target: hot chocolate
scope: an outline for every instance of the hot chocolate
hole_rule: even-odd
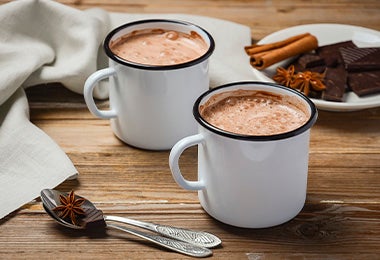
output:
[[[204,104],[200,106],[200,114],[207,122],[219,128],[229,132],[245,135],[271,135],[284,133],[295,129],[306,123],[310,117],[305,105],[290,96],[283,96],[263,91],[245,90],[240,89],[214,95]]]
[[[110,43],[110,48],[114,54],[125,60],[137,63],[151,65],[171,65],[184,63],[195,59],[206,53],[209,47],[199,34],[193,31],[189,34],[177,31],[158,29],[146,29],[144,30],[137,30],[123,36]]]

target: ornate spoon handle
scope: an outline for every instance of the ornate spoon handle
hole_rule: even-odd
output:
[[[203,247],[210,248],[217,246],[221,244],[221,240],[214,235],[206,232],[201,231],[197,231],[175,227],[145,222],[116,216],[104,216],[106,221],[113,221],[140,227],[148,230],[156,232],[167,237],[173,238],[181,241],[191,243],[191,244]]]
[[[180,228],[169,226],[156,224],[155,228],[157,232],[158,233],[163,235],[169,237],[196,245],[208,248],[212,248],[217,246],[221,244],[221,240],[219,238],[212,234],[206,232],[200,231],[196,231]]]
[[[147,240],[171,250],[184,254],[195,257],[206,257],[212,255],[212,251],[207,248],[201,247],[185,242],[183,242],[165,237],[150,234],[120,226],[112,224],[107,224],[107,227],[109,227],[123,231],[134,235]]]

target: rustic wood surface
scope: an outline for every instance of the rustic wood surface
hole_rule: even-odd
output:
[[[120,142],[112,133],[108,121],[95,118],[87,109],[82,96],[73,93],[57,84],[32,88],[28,90],[32,121],[55,140],[69,156],[81,174],[76,181],[67,181],[58,188],[67,191],[72,189],[91,200],[106,213],[160,223],[210,231],[223,239],[223,246],[215,249],[213,258],[219,259],[380,259],[380,108],[344,113],[320,111],[319,118],[311,133],[308,191],[306,205],[299,215],[287,223],[276,227],[264,229],[241,229],[222,224],[208,216],[200,206],[195,192],[182,190],[173,180],[168,165],[168,152],[154,152],[135,149]],[[253,39],[258,40],[273,32],[294,25],[325,22],[351,24],[380,30],[380,1],[347,1],[341,0],[319,1],[297,1],[189,0],[177,1],[173,0],[139,1],[125,0],[67,0],[59,2],[81,9],[99,7],[111,11],[137,13],[185,13],[211,16],[236,22],[250,26]],[[162,249],[140,239],[114,231],[98,234],[88,234],[59,226],[44,213],[38,198],[0,221],[0,259],[175,259],[188,259],[188,257]],[[181,157],[181,166],[188,178],[196,178],[196,149],[191,148]],[[99,106],[109,106],[104,100]]]

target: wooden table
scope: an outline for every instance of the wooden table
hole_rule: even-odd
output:
[[[28,89],[32,122],[52,137],[66,152],[80,172],[79,179],[61,184],[58,189],[68,191],[72,189],[91,200],[106,213],[212,232],[222,238],[224,246],[214,249],[214,259],[380,259],[380,107],[354,112],[343,113],[320,111],[319,118],[311,133],[308,191],[306,205],[300,214],[292,220],[280,226],[264,229],[242,229],[223,224],[209,217],[200,206],[195,192],[185,191],[174,182],[168,166],[168,152],[153,152],[136,149],[122,143],[112,133],[108,121],[95,118],[89,113],[82,96],[72,93],[61,86],[52,84]],[[341,0],[319,1],[275,1],[193,0],[128,1],[114,0],[67,0],[61,2],[80,9],[99,7],[111,11],[138,13],[186,13],[211,16],[236,22],[250,26],[253,39],[258,40],[271,33],[287,27],[301,24],[326,22],[358,25],[380,30],[380,1],[345,1]],[[159,248],[137,238],[111,231],[104,234],[91,235],[59,226],[44,213],[39,198],[0,221],[0,259],[34,259],[91,259],[187,259],[188,257]],[[185,152],[181,160],[182,169],[189,178],[196,178],[196,149],[192,148]],[[98,104],[108,106],[106,101]]]

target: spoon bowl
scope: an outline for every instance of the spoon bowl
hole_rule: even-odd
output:
[[[60,224],[69,228],[76,229],[88,229],[96,227],[94,226],[101,227],[106,227],[107,225],[105,221],[104,216],[102,211],[96,208],[94,204],[88,200],[80,196],[76,195],[75,196],[76,199],[85,199],[81,207],[86,215],[75,224],[70,222],[65,218],[60,217],[53,209],[60,205],[60,196],[67,196],[67,194],[65,193],[50,189],[45,189],[41,191],[41,198],[45,211],[54,219]]]

